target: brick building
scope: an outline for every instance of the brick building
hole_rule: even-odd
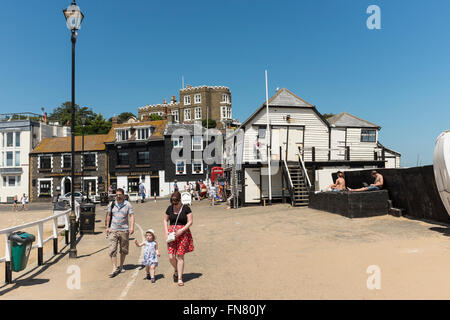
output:
[[[180,98],[179,102],[174,95],[168,103],[165,98],[162,104],[148,105],[138,108],[138,117],[140,121],[147,120],[151,114],[157,114],[166,119],[168,114],[173,116],[173,121],[186,124],[200,123],[208,118],[216,121],[217,129],[223,129],[237,121],[232,119],[231,93],[229,87],[219,86],[201,86],[193,87],[187,84],[186,88],[180,89]]]
[[[71,191],[71,137],[63,137],[59,138],[45,138],[30,154],[30,201],[51,201],[52,197],[58,195],[63,195]],[[84,186],[83,190],[93,198],[107,191],[108,164],[105,143],[113,139],[110,132],[109,134],[95,135],[90,135],[84,136],[84,151],[82,154],[82,136],[75,136],[75,178],[74,187],[75,191],[81,191],[82,181]],[[83,177],[81,173],[83,170]]]

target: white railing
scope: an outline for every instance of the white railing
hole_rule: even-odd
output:
[[[43,245],[52,239],[56,239],[56,244],[54,240],[54,254],[57,250],[57,243],[58,235],[65,231],[66,237],[66,244],[67,242],[70,223],[69,220],[69,215],[72,209],[68,209],[60,213],[55,214],[49,217],[32,222],[13,227],[8,228],[0,230],[0,235],[5,235],[5,256],[0,259],[0,263],[5,262],[7,263],[11,262],[11,240],[9,240],[10,235],[16,231],[23,229],[32,227],[37,225],[37,231],[38,235],[36,244],[32,246],[32,249],[38,248],[42,251]],[[49,221],[53,221],[53,231],[51,236],[44,240],[44,223]],[[64,229],[58,232],[58,218],[64,216]],[[40,260],[42,260],[42,252],[38,253],[38,264],[41,265]],[[6,279],[7,283],[11,282],[11,279]],[[8,265],[7,268],[11,268]],[[6,273],[8,275],[8,269]],[[10,269],[9,272],[10,275]]]
[[[289,170],[286,160],[286,157],[283,157],[284,151],[283,147],[280,147],[280,157],[282,158],[286,171],[288,175],[290,186],[293,190],[294,187],[293,184]]]
[[[309,178],[305,165],[303,159],[301,155],[302,153],[301,154],[301,150],[299,147],[299,155],[298,153],[300,164],[301,162],[302,169],[307,181],[309,189],[311,189],[312,185]]]

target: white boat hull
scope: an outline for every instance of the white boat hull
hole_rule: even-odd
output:
[[[441,198],[442,202],[445,207],[448,214],[450,215],[450,130],[444,132],[437,138],[434,151],[434,157],[433,166],[434,172],[437,188]]]

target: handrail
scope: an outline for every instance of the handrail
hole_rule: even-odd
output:
[[[281,157],[285,168],[288,175],[290,186],[292,188],[294,188],[291,176],[289,170],[286,160],[286,158],[282,156],[283,154],[283,152],[280,152],[280,157]],[[279,148],[282,150],[282,147]]]
[[[68,231],[69,233],[69,215],[71,208],[43,219],[13,227],[2,229],[0,231],[0,235],[5,235],[5,256],[0,259],[0,263],[5,262],[5,279],[6,283],[12,283],[11,260],[11,240],[9,240],[9,236],[14,232],[18,230],[37,226],[38,228],[37,244],[33,245],[31,249],[38,248],[38,265],[43,265],[43,245],[53,239],[53,252],[55,256],[58,252],[58,235],[65,231],[65,241],[67,245],[69,242]],[[53,232],[51,236],[43,240],[44,232],[43,224],[49,221],[53,221]],[[64,229],[58,232],[58,218],[64,216]]]
[[[298,147],[299,151],[298,157],[299,155],[299,161],[301,164],[302,169],[308,183],[308,188],[311,189],[312,185],[311,183],[308,175],[306,169],[303,159],[301,155],[302,154],[301,149],[302,148]]]

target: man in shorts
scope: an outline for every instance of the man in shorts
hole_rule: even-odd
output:
[[[109,251],[113,268],[112,272],[108,276],[112,278],[118,275],[119,273],[124,272],[123,267],[124,262],[129,249],[129,235],[134,234],[134,224],[135,220],[133,207],[129,202],[125,200],[123,189],[120,188],[116,190],[116,200],[112,202],[108,207],[108,211],[106,223],[106,233],[110,242]],[[117,266],[117,256],[118,246],[120,246],[120,267]]]
[[[375,180],[375,182],[366,187],[355,189],[348,188],[348,190],[352,192],[367,191],[374,191],[381,190],[383,186],[384,182],[383,176],[376,171],[374,169],[371,173],[372,176]]]

